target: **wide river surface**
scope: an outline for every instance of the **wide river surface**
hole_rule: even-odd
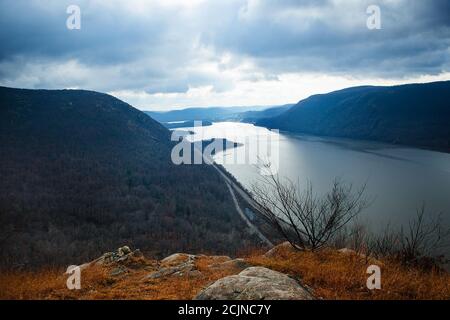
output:
[[[442,213],[445,222],[450,225],[450,154],[382,143],[297,135],[284,133],[272,133],[266,129],[249,124],[233,122],[218,122],[210,126],[180,129],[194,132],[193,140],[217,138],[226,138],[244,144],[238,148],[251,148],[250,143],[254,146],[261,136],[267,135],[276,140],[275,146],[279,153],[279,165],[278,174],[282,177],[287,177],[304,187],[308,180],[312,183],[314,191],[320,194],[329,190],[334,179],[339,178],[357,188],[366,183],[366,196],[372,199],[372,203],[361,215],[360,222],[371,226],[373,231],[379,230],[389,223],[394,226],[405,225],[414,217],[418,208],[424,203],[429,214]],[[218,154],[214,158],[232,158],[223,165],[240,183],[250,190],[253,184],[260,179],[259,171],[255,163],[233,164],[233,152],[228,150]]]

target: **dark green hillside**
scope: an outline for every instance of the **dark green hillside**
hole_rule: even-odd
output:
[[[5,267],[74,264],[89,260],[110,249],[126,244],[141,248],[149,254],[165,255],[175,251],[210,252],[231,254],[250,241],[232,204],[227,188],[213,168],[204,165],[174,166],[170,159],[171,143],[168,130],[145,114],[109,95],[94,92],[75,90],[23,90],[0,87],[0,243],[2,254],[1,265]]]
[[[239,115],[240,116],[242,120],[240,121],[250,123],[254,123],[262,119],[267,118],[274,117],[279,115],[289,110],[295,104],[287,104],[285,105],[268,108],[264,110],[258,111],[250,111],[244,112]]]
[[[302,101],[281,115],[267,119],[260,120],[256,124],[288,131],[316,135],[380,141],[440,150],[450,152],[450,81],[421,84],[416,84],[388,87],[374,87],[368,86],[351,88],[326,94],[312,96]]]

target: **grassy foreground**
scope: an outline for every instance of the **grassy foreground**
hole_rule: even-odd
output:
[[[362,257],[356,254],[339,252],[333,249],[325,249],[318,252],[299,252],[285,246],[280,246],[270,255],[265,255],[261,252],[253,252],[245,257],[246,262],[258,266],[263,266],[289,275],[310,288],[316,297],[327,299],[450,299],[450,274],[439,270],[425,271],[405,267],[394,261],[378,261]],[[98,266],[89,267],[82,272],[82,290],[67,290],[66,285],[67,276],[62,269],[47,269],[34,272],[4,272],[0,274],[0,299],[192,299],[202,289],[220,278],[241,272],[231,264],[229,268],[210,268],[211,264],[221,257],[198,256],[195,261],[196,275],[169,276],[148,280],[147,275],[158,268],[159,261],[142,258],[125,273],[115,276],[111,275],[112,267]],[[378,264],[381,268],[381,290],[368,290],[366,286],[368,275],[366,271],[370,264]]]

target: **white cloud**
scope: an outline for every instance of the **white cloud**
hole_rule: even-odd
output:
[[[429,75],[412,78],[391,80],[373,78],[369,79],[344,77],[320,74],[303,74],[294,73],[279,75],[278,80],[266,80],[255,82],[242,80],[236,83],[233,89],[223,92],[216,92],[212,86],[191,88],[185,93],[164,93],[150,94],[140,91],[123,91],[109,92],[113,95],[125,101],[142,110],[159,110],[180,109],[188,106],[203,107],[212,106],[279,105],[289,103],[295,103],[314,94],[325,93],[353,86],[368,85],[395,85],[409,83],[420,83],[445,80],[450,79],[450,73],[443,73],[439,75]]]

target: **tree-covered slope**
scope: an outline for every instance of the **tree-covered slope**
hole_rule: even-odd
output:
[[[329,136],[372,140],[409,145],[446,151],[450,152],[450,81],[385,87],[377,87],[367,86],[350,88],[326,94],[315,95],[301,101],[286,112],[278,116],[258,121],[258,125],[289,131],[314,135]]]
[[[163,255],[176,251],[206,251],[232,254],[252,239],[246,234],[236,213],[225,185],[213,168],[205,165],[172,165],[170,154],[173,143],[168,130],[145,114],[109,95],[94,92],[75,90],[22,90],[0,87],[0,244],[2,253],[1,266],[6,267],[46,265],[51,264],[76,264],[94,257],[108,249],[125,243],[142,249],[149,254]]]
[[[275,117],[289,110],[295,104],[287,104],[285,105],[268,108],[264,110],[254,111],[249,111],[242,113],[239,115],[242,122],[253,123],[254,123],[262,119],[267,118]]]

